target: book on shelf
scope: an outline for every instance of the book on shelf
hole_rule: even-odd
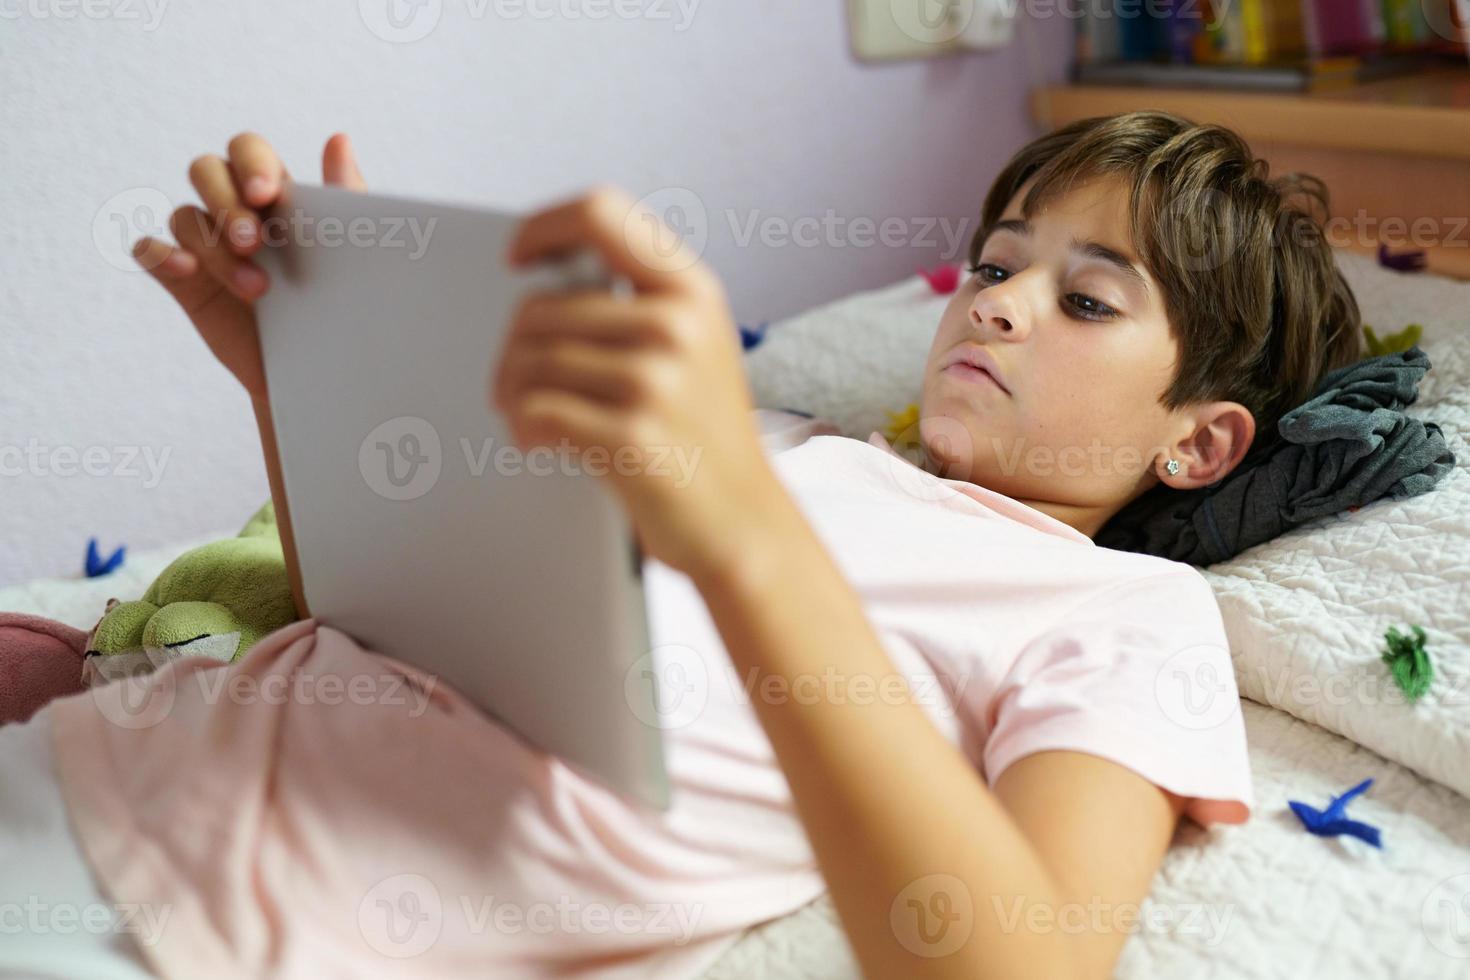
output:
[[[1145,4],[1123,0],[1085,0],[1077,25],[1074,79],[1082,83],[1238,88],[1272,91],[1299,91],[1354,84],[1444,64],[1447,55],[1463,64],[1470,39],[1470,0],[1149,0]]]

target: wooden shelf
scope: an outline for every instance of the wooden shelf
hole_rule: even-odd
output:
[[[1205,89],[1178,89],[1099,86],[1057,86],[1034,90],[1031,105],[1034,117],[1049,129],[1085,117],[1149,108],[1172,112],[1195,120],[1227,125],[1251,141],[1277,142],[1313,148],[1396,153],[1470,161],[1470,70],[1455,69],[1395,78],[1369,84],[1303,93],[1266,93]]]

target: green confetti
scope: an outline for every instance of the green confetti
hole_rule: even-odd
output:
[[[1371,326],[1364,324],[1363,328],[1369,357],[1376,357],[1405,351],[1417,344],[1422,337],[1423,327],[1418,324],[1410,324],[1398,332],[1379,339]]]
[[[1411,703],[1417,702],[1427,691],[1433,678],[1433,672],[1428,653],[1424,646],[1426,634],[1418,625],[1412,625],[1413,638],[1402,634],[1391,625],[1385,634],[1388,647],[1382,655],[1395,681]]]

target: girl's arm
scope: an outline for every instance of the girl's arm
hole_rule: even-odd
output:
[[[963,754],[944,738],[914,699],[877,697],[824,700],[762,699],[757,678],[752,701],[778,756],[842,921],[867,976],[1108,978],[1177,823],[1183,801],[1115,763],[1080,752],[1036,752],[1008,767],[992,793]],[[881,691],[897,675],[853,592],[789,497],[782,495],[758,506],[767,518],[731,563],[704,571],[697,583],[738,671],[779,676],[778,690],[791,691],[796,677],[818,677],[835,664],[847,690],[861,677],[866,691]]]
[[[135,242],[133,257],[172,295],[217,359],[237,378],[252,400],[297,615],[309,616],[302,588],[289,513],[280,474],[274,429],[258,341],[255,302],[269,290],[269,280],[252,257],[266,244],[261,214],[279,198],[289,174],[269,142],[255,133],[240,133],[229,142],[227,157],[208,153],[193,160],[188,173],[201,202],[178,207],[169,220],[177,245],[146,236]],[[323,183],[360,191],[366,187],[347,136],[340,133],[329,138],[322,152]]]
[[[650,460],[674,446],[696,461],[692,479],[676,481],[666,473],[621,468],[605,477],[633,520],[646,553],[689,575],[701,591],[737,670],[775,675],[787,690],[832,668],[881,692],[896,673],[852,591],[760,451],[733,323],[719,283],[657,220],[619,193],[603,191],[535,216],[524,223],[509,259],[522,264],[591,247],[637,291],[630,299],[603,292],[531,296],[517,313],[491,388],[521,447],[567,441],[579,448],[647,451]],[[792,697],[762,701],[756,684],[755,708],[777,754],[849,937],[865,971],[871,977],[1107,977],[1176,823],[1181,803],[1120,765],[1076,752],[1037,752],[1008,767],[992,793],[962,753],[946,741],[918,704],[907,698],[800,703]]]
[[[263,395],[251,399],[258,428],[278,530],[287,567],[289,582],[298,617],[304,619],[310,616],[302,585],[289,510],[280,471],[279,456],[274,433],[274,424],[268,398]]]

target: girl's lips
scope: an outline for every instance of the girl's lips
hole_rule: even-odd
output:
[[[956,362],[943,369],[944,372],[962,380],[991,387],[996,390],[1005,391],[999,384],[987,371],[964,362]]]
[[[961,365],[985,374],[989,380],[1007,394],[1011,394],[1003,373],[992,354],[982,345],[972,343],[965,345],[949,357],[947,367]]]

